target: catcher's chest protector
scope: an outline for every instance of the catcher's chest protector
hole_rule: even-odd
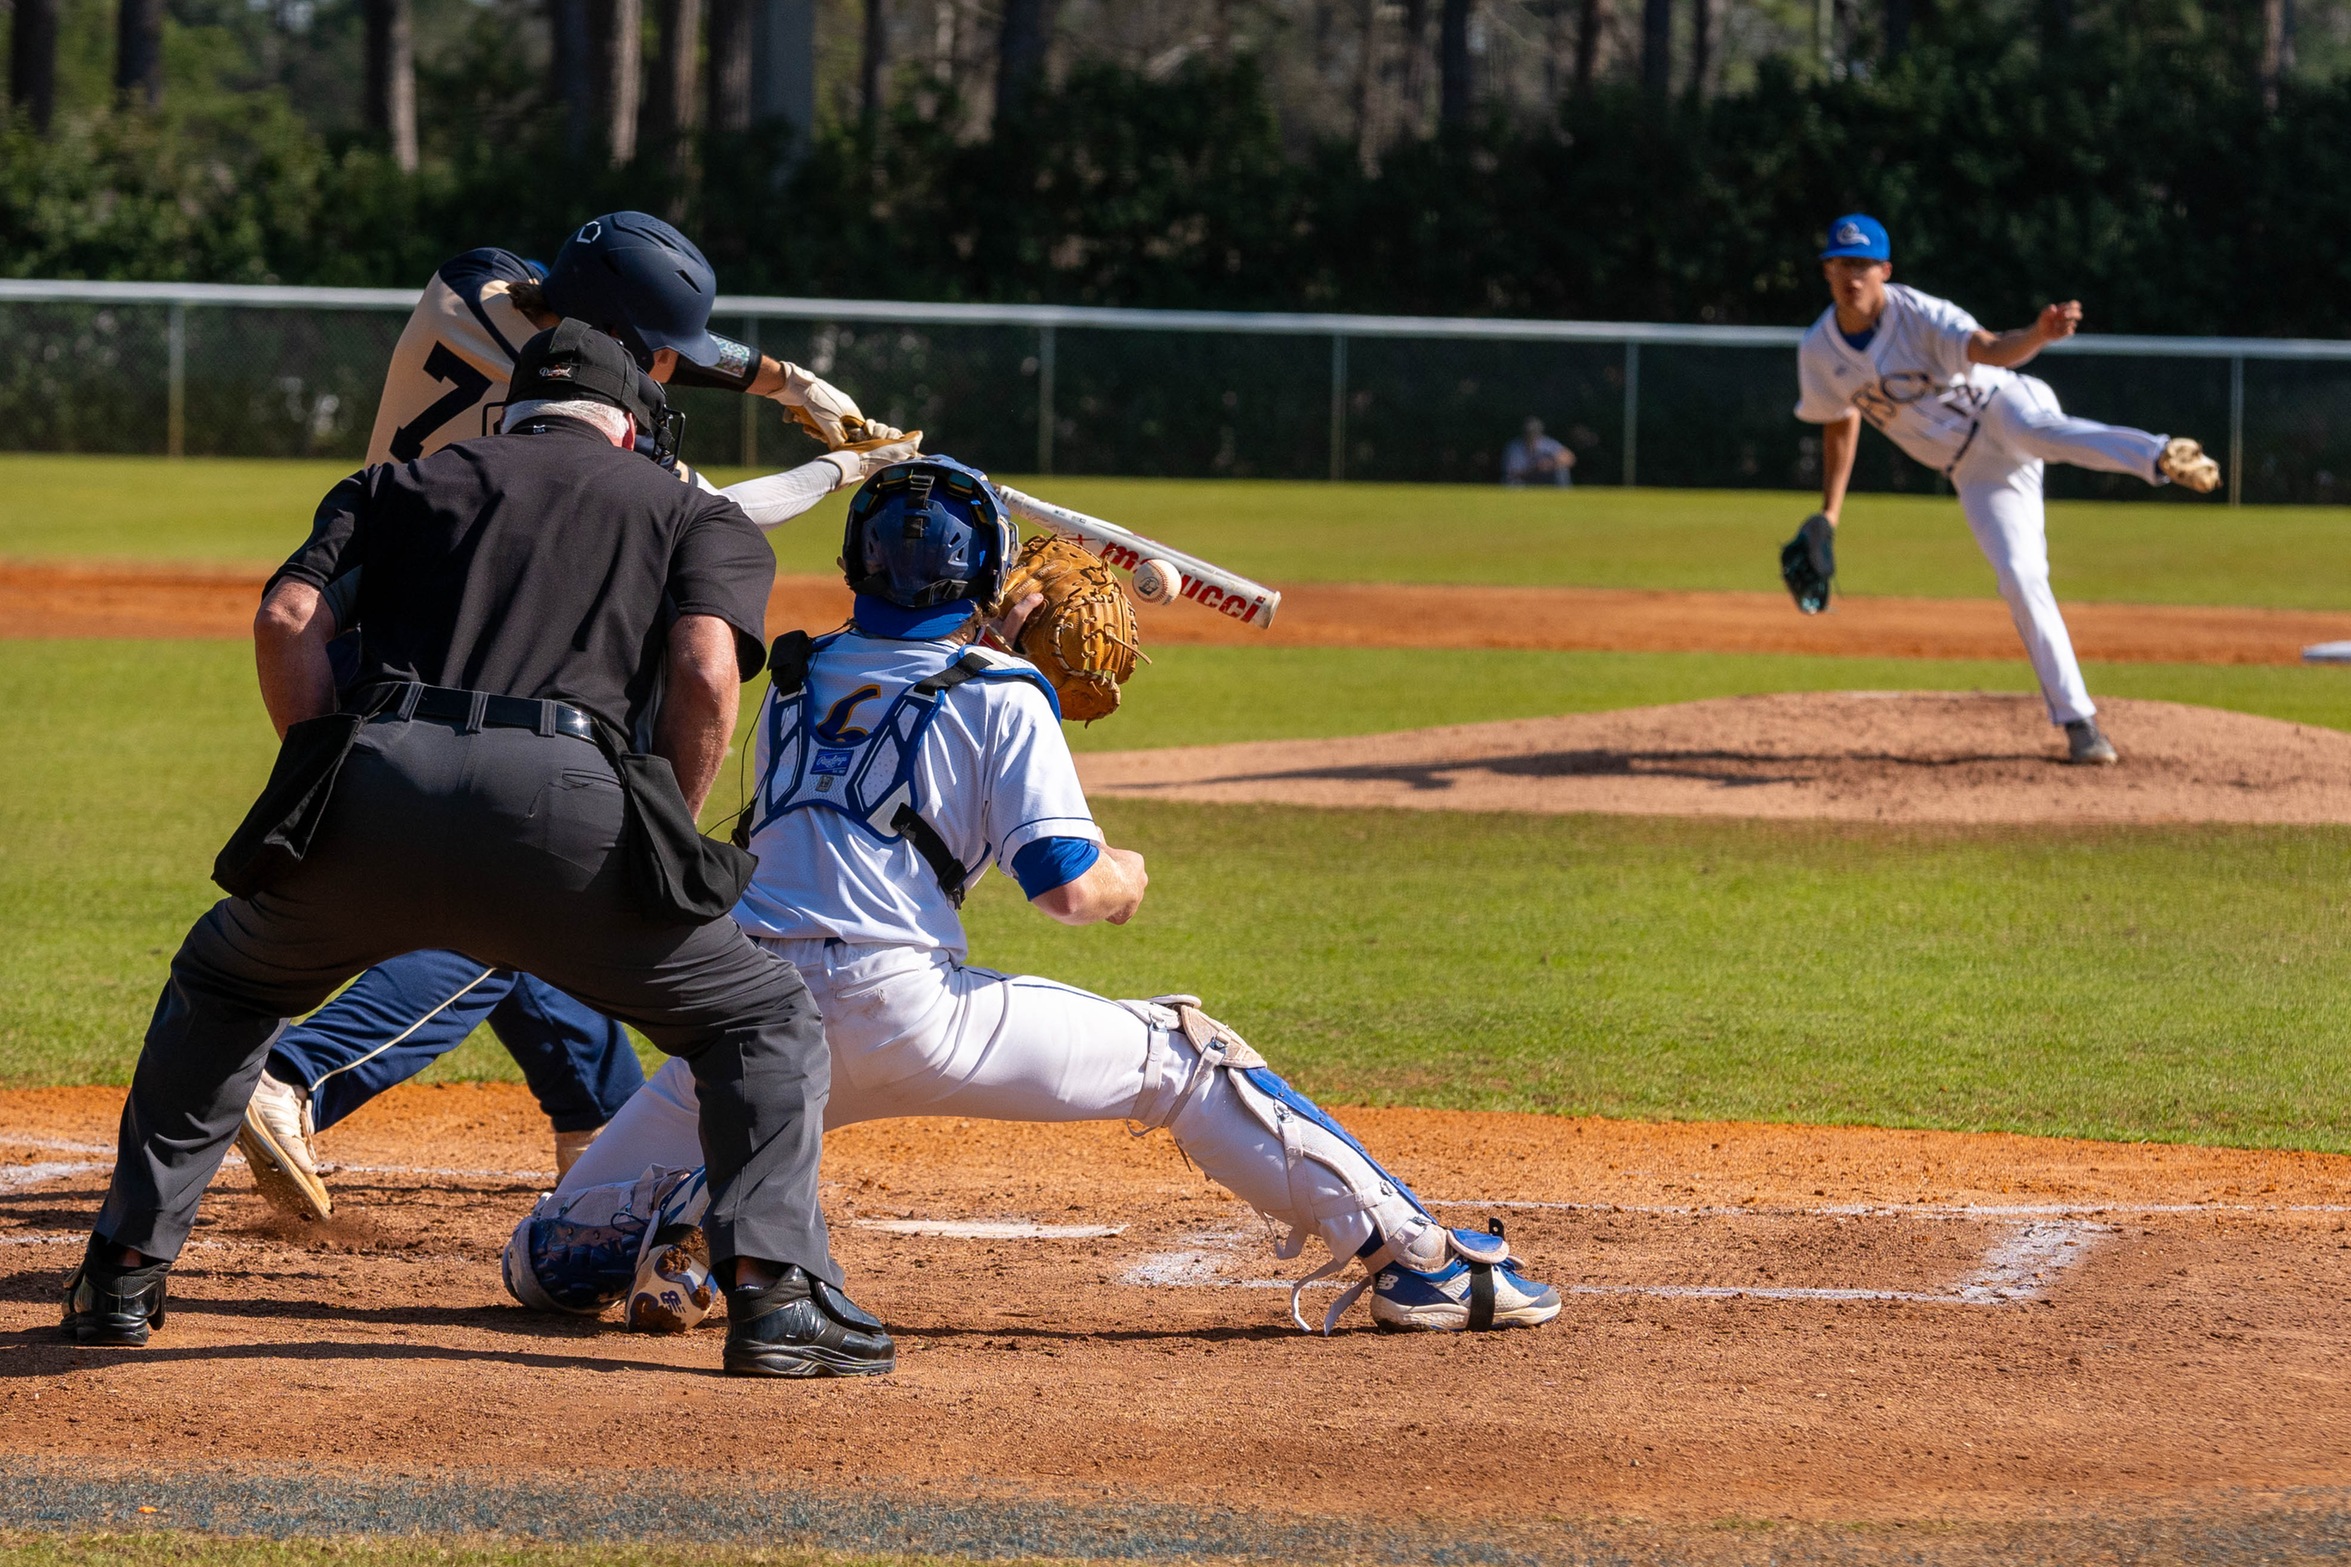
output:
[[[970,876],[926,817],[915,768],[919,748],[947,692],[970,681],[1027,681],[1043,691],[1058,717],[1058,702],[1048,681],[1028,662],[984,647],[970,647],[938,673],[904,686],[870,727],[843,727],[859,703],[847,700],[833,704],[840,714],[818,710],[808,697],[807,674],[840,632],[805,644],[805,653],[788,653],[780,640],[764,715],[767,756],[754,805],[753,833],[792,810],[817,808],[835,810],[878,839],[910,841],[937,876],[950,901],[960,906]],[[883,695],[879,685],[859,686],[850,696],[870,701]]]

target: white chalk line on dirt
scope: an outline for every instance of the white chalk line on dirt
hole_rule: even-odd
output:
[[[859,1219],[851,1221],[854,1227],[902,1235],[941,1238],[993,1240],[1002,1239],[1074,1240],[1109,1237],[1124,1233],[1128,1225],[1057,1225],[1026,1221],[882,1219]]]
[[[2351,1215],[2351,1204],[2288,1204],[2200,1203],[2154,1204],[2093,1201],[2074,1204],[1986,1204],[1940,1203],[1850,1204],[1818,1206],[1726,1205],[1673,1205],[1505,1199],[1423,1199],[1428,1207],[1604,1213],[1680,1217],[1834,1218],[1873,1217],[1972,1220],[2184,1215],[2212,1213]]]

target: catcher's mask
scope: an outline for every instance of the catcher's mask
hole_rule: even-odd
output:
[[[906,609],[927,609],[966,598],[987,605],[997,598],[1016,539],[1005,509],[982,472],[947,457],[929,456],[887,467],[867,479],[850,502],[840,563],[852,590]]]

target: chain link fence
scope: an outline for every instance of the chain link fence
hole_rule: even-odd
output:
[[[1009,472],[1478,483],[1498,480],[1503,447],[1532,415],[1576,452],[1578,483],[1803,489],[1818,483],[1819,434],[1793,418],[1795,329],[725,298],[713,325],[835,380],[878,417],[926,431],[930,448]],[[0,450],[359,459],[368,443],[383,367],[416,296],[405,291],[0,281]],[[2053,348],[2032,364],[2076,413],[2200,439],[2227,462],[2231,503],[2333,503],[2351,499],[2351,342],[2089,336]],[[684,391],[685,455],[700,465],[776,466],[803,459],[811,447],[763,401]],[[1863,446],[1856,488],[1927,493],[1942,481],[1872,436]],[[2147,488],[2122,477],[2053,468],[2052,495],[2147,498]]]

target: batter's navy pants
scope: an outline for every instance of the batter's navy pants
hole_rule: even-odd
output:
[[[453,951],[419,951],[371,968],[328,1005],[286,1032],[269,1054],[270,1075],[309,1089],[317,1129],[323,1130],[454,1049],[485,1021],[510,1054],[557,1132],[585,1131],[604,1126],[645,1080],[625,1028],[529,975],[492,967]]]

